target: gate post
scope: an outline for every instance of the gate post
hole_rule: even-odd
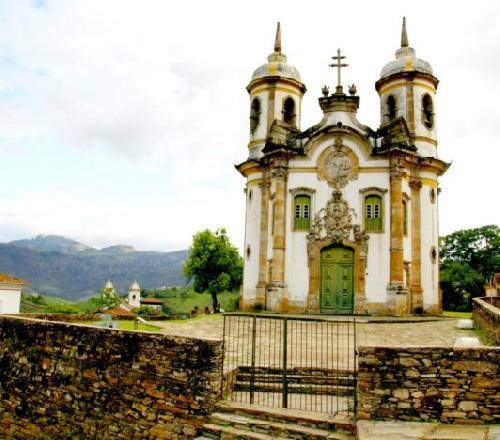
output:
[[[250,404],[254,404],[255,381],[255,361],[256,339],[256,326],[257,316],[253,315],[252,330],[252,334],[251,357],[251,367],[250,390]]]
[[[223,314],[223,327],[222,348],[221,370],[220,375],[221,373],[221,381],[220,396],[221,398],[225,398],[224,386],[225,384],[224,371],[225,353],[226,343],[225,345],[226,333],[226,316],[227,315]]]
[[[283,390],[282,401],[282,408],[288,408],[288,391],[287,368],[287,332],[288,334],[287,327],[288,327],[287,322],[288,322],[286,316],[283,321],[283,357],[282,386]]]

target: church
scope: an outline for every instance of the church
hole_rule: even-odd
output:
[[[274,49],[267,62],[255,70],[247,87],[250,98],[250,136],[247,159],[235,167],[246,179],[246,204],[244,258],[244,279],[242,288],[241,307],[245,310],[265,310],[282,313],[377,314],[401,316],[411,314],[439,314],[442,308],[439,286],[438,225],[438,179],[450,165],[437,157],[437,147],[435,101],[438,82],[429,63],[416,57],[416,52],[409,44],[404,18],[400,43],[394,59],[384,66],[374,86],[380,98],[380,126],[374,130],[358,121],[357,111],[361,102],[354,84],[345,89],[340,78],[347,61],[339,49],[330,66],[337,70],[337,84],[333,93],[325,86],[319,99],[322,119],[312,127],[301,130],[301,107],[306,88],[298,70],[289,64],[282,50],[280,24],[277,29]]]

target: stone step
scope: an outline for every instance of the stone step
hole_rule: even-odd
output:
[[[229,425],[237,429],[246,430],[272,436],[276,438],[283,438],[301,440],[321,440],[325,439],[338,440],[342,440],[353,439],[352,435],[315,428],[292,423],[275,422],[267,420],[263,420],[253,417],[244,416],[232,413],[215,413],[211,415],[212,423],[222,425]]]
[[[222,426],[217,424],[210,423],[203,425],[203,430],[204,436],[209,435],[209,438],[227,440],[276,440],[276,437],[265,434],[258,433],[242,429],[235,428],[231,426]],[[215,435],[213,438],[210,434]]]
[[[260,420],[266,420],[281,423],[295,423],[304,426],[321,429],[329,431],[341,431],[345,433],[355,433],[356,429],[356,421],[348,414],[344,412],[335,415],[289,409],[266,407],[261,406],[229,401],[222,401],[217,404],[218,412],[239,414],[239,415],[258,418]]]
[[[341,384],[348,385],[355,384],[356,381],[355,376],[347,376],[343,375],[335,376],[331,376],[297,375],[287,375],[287,379],[288,383],[314,384],[319,385],[332,385]],[[256,373],[254,376],[254,380],[263,382],[274,383],[281,383],[283,380],[283,374],[268,374]],[[251,381],[252,373],[238,373],[236,376],[236,381]]]
[[[355,391],[354,386],[336,385],[328,385],[300,384],[288,384],[288,393],[301,394],[334,395],[345,396],[354,395]],[[279,383],[268,383],[261,381],[254,381],[254,391],[259,392],[270,392],[281,393],[284,387]],[[239,382],[239,381],[234,384],[232,391],[242,391],[249,392],[251,387],[251,382]]]

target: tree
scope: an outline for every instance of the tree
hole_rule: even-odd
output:
[[[113,307],[119,304],[120,302],[120,297],[115,291],[113,288],[108,288],[104,287],[100,292],[100,296],[98,300],[99,304],[103,307],[108,308]]]
[[[219,313],[220,307],[217,295],[222,292],[228,290],[234,290],[239,288],[242,282],[243,274],[243,262],[237,248],[233,246],[230,242],[225,229],[221,228],[214,233],[208,229],[197,233],[193,237],[193,241],[188,258],[184,267],[184,274],[190,281],[193,280],[193,286],[195,291],[199,293],[208,291],[211,295],[212,299],[214,313]]]
[[[495,225],[488,225],[479,228],[462,230],[453,233],[440,239],[441,273],[441,287],[443,294],[443,305],[445,309],[461,311],[470,310],[472,298],[483,295],[485,282],[490,281],[495,273],[500,271],[500,228]]]

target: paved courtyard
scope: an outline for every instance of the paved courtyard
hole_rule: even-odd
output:
[[[460,330],[455,328],[457,320],[448,318],[432,320],[425,318],[412,322],[400,322],[396,318],[393,322],[389,322],[385,319],[375,320],[377,319],[357,318],[357,344],[375,346],[451,346],[458,336],[476,336],[472,330]],[[150,323],[162,328],[162,332],[166,334],[181,336],[214,339],[222,339],[223,331],[223,320],[221,315],[207,315],[198,318],[180,321],[157,321]],[[345,317],[331,317],[327,318],[333,321],[337,319],[345,320]]]

